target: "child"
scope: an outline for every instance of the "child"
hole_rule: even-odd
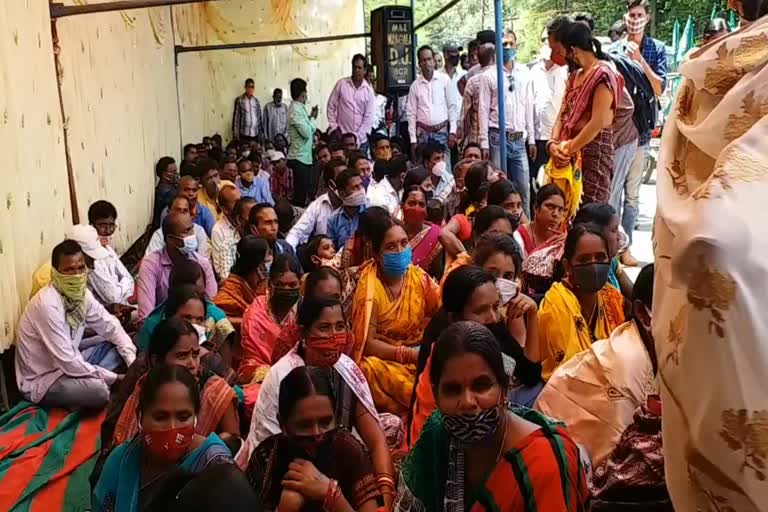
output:
[[[438,199],[432,199],[427,200],[427,221],[437,225],[442,226],[444,222],[444,207],[442,202]]]

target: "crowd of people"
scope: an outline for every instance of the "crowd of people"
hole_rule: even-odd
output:
[[[318,107],[309,107],[305,80],[290,81],[291,105],[284,105],[280,88],[262,111],[250,78],[234,106],[233,140],[225,145],[218,134],[184,147],[183,160],[159,159],[151,235],[138,268],[126,269],[111,244],[119,213],[107,200],[90,205],[87,224],[73,226],[36,277],[36,288],[21,318],[16,347],[16,380],[23,398],[41,407],[103,412],[99,458],[91,477],[94,511],[215,510],[214,503],[238,510],[411,511],[476,510],[673,510],[664,474],[657,354],[651,324],[654,313],[654,264],[645,265],[633,282],[624,265],[638,265],[627,251],[637,215],[637,194],[658,96],[666,83],[664,44],[643,34],[649,18],[648,0],[628,0],[622,50],[603,51],[588,15],[556,17],[542,33],[540,58],[530,69],[515,61],[516,36],[505,35],[503,85],[497,82],[493,31],[481,31],[469,45],[468,71],[462,72],[458,48],[444,47],[442,70],[435,71],[436,53],[426,45],[416,51],[420,72],[406,98],[403,137],[390,136],[385,102],[375,93],[365,56],[354,55],[351,76],[338,81],[327,103],[328,131],[317,130]],[[505,87],[506,126],[500,130],[497,87]],[[503,146],[506,150],[507,175],[498,170]]]

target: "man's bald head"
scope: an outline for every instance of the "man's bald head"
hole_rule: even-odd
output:
[[[166,243],[168,243],[169,238],[182,239],[190,234],[194,234],[193,223],[191,217],[188,213],[183,213],[175,211],[171,211],[166,217],[163,222],[163,232]]]
[[[496,52],[495,51],[495,45],[489,43],[485,43],[479,46],[478,53],[478,59],[481,66],[484,67],[493,64],[495,61]]]
[[[234,206],[241,197],[240,191],[235,186],[229,185],[224,185],[219,192],[218,201],[220,208],[226,215],[231,217]]]

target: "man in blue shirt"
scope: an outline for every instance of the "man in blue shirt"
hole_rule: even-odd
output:
[[[664,43],[645,34],[645,29],[650,20],[650,7],[649,0],[627,0],[627,13],[624,18],[627,29],[627,53],[631,59],[640,64],[656,95],[660,96],[666,86],[667,73],[666,50]],[[630,245],[639,210],[639,193],[643,175],[646,167],[651,132],[649,130],[639,134],[638,147],[628,173],[624,187],[624,202],[623,215],[621,211],[622,227],[629,237]],[[637,266],[638,263],[628,248],[621,256],[622,263],[628,266]]]
[[[335,181],[337,192],[342,201],[342,206],[335,211],[328,220],[327,229],[327,235],[332,240],[337,251],[341,249],[357,229],[361,212],[365,211],[366,194],[361,177],[357,171],[350,169],[346,169],[339,174]]]
[[[215,221],[213,214],[208,208],[198,203],[197,198],[200,185],[197,179],[189,175],[184,175],[179,182],[178,195],[186,197],[189,203],[190,215],[194,224],[201,226],[205,231],[207,236],[210,238]],[[161,214],[161,224],[168,214],[168,207],[166,207]]]
[[[266,203],[270,205],[274,205],[274,201],[270,190],[270,186],[268,174],[261,176],[256,176],[254,170],[253,162],[247,159],[243,158],[237,164],[239,176],[235,183],[241,194],[242,198],[249,198],[253,199],[259,203]]]

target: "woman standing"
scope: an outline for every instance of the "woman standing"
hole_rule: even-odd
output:
[[[422,186],[414,185],[404,191],[401,211],[403,216],[403,226],[408,236],[413,253],[413,264],[419,267],[433,277],[438,278],[442,273],[442,247],[439,241],[440,229],[439,225],[426,222],[427,212],[427,198]]]
[[[240,325],[245,311],[258,295],[263,295],[265,291],[269,268],[272,262],[272,255],[266,240],[248,234],[237,244],[237,258],[228,277],[222,284],[218,293],[213,300],[214,304],[221,308],[235,325]]]
[[[546,146],[556,168],[565,168],[581,155],[583,187],[582,203],[598,202],[607,203],[610,197],[614,155],[612,123],[618,95],[620,91],[616,72],[610,66],[598,40],[594,38],[588,26],[580,22],[567,23],[553,35],[557,42],[557,54],[553,53],[553,60],[558,64],[567,62],[571,71],[559,117],[552,132],[552,138]],[[564,57],[564,62],[556,62],[560,59]]]
[[[458,322],[444,331],[434,348],[430,373],[438,409],[429,419],[403,465],[395,506],[397,510],[435,512],[455,510],[492,511],[528,511],[534,503],[536,510],[577,512],[585,509],[589,495],[586,477],[577,446],[563,429],[537,413],[527,410],[509,410],[506,406],[506,393],[509,383],[498,342],[487,328],[473,322]]]
[[[426,272],[412,264],[412,250],[406,231],[401,223],[391,218],[386,218],[370,232],[374,260],[363,268],[353,304],[353,330],[355,345],[352,351],[353,359],[359,362],[371,388],[377,409],[401,416],[408,410],[415,377],[415,368],[423,329],[438,307],[438,286]]]
[[[131,412],[140,417],[141,433],[121,444],[108,457],[100,477],[94,489],[93,508],[94,512],[137,512],[143,510],[162,486],[163,479],[178,468],[193,473],[198,473],[215,464],[232,463],[230,450],[215,433],[205,436],[196,433],[196,422],[201,409],[201,400],[197,382],[188,370],[180,366],[161,365],[152,369],[147,376],[138,401],[138,409]]]

